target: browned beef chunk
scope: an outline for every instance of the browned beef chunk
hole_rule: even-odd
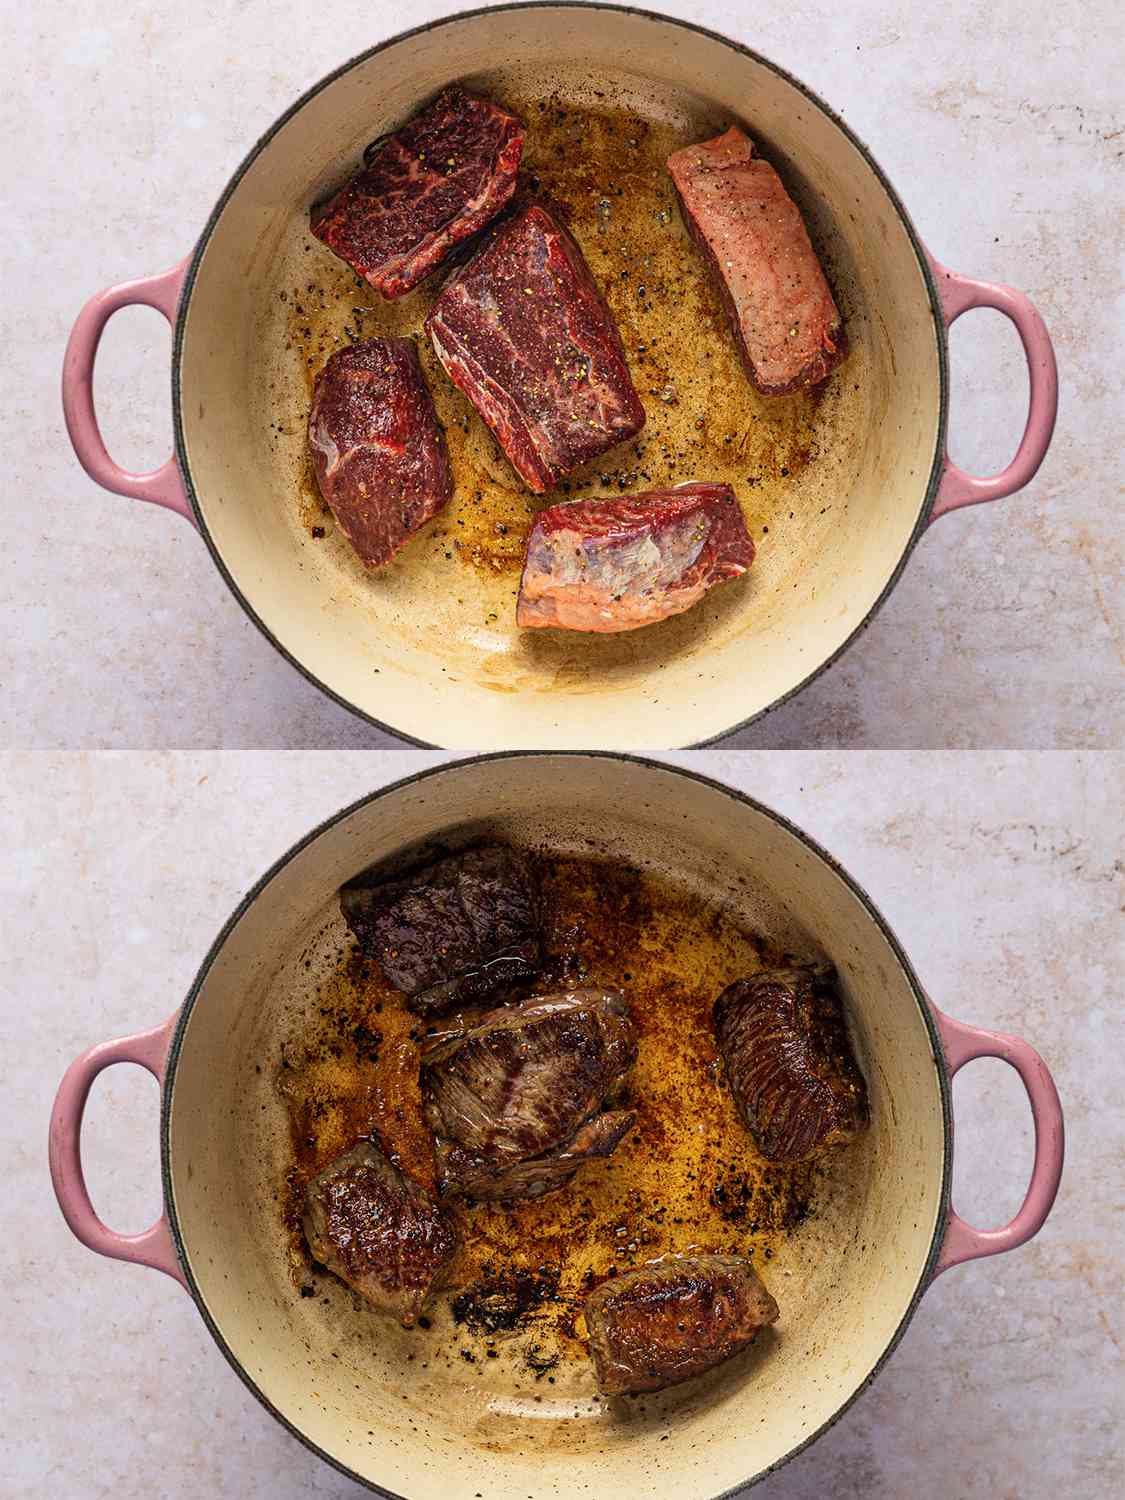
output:
[[[472,1200],[499,1201],[539,1197],[566,1185],[584,1163],[611,1155],[635,1122],[635,1113],[630,1110],[605,1112],[583,1123],[567,1141],[541,1155],[521,1160],[499,1169],[494,1159],[482,1157],[446,1141],[438,1141],[437,1156],[445,1192],[457,1191]]]
[[[575,240],[541,205],[533,204],[500,225],[470,261],[450,274],[425,322],[437,354],[454,384],[474,403],[525,485],[542,494],[575,468],[639,432],[646,416],[632,382],[617,327]]]
[[[517,982],[536,975],[541,964],[538,891],[533,866],[525,856],[508,846],[492,845],[463,851],[416,871],[405,878],[388,881],[362,875],[340,890],[341,911],[365,953],[377,959],[390,982],[407,995],[410,1008],[421,1015],[436,1014],[455,1006],[484,1003]]]
[[[499,212],[514,192],[525,132],[522,120],[492,103],[452,85],[404,127],[369,148],[364,169],[330,201],[312,213],[312,232],[389,300],[403,295],[434,270],[456,245],[483,227]]]
[[[696,1376],[732,1357],[751,1342],[760,1328],[777,1320],[779,1308],[747,1260],[735,1256],[705,1255],[688,1258],[678,1257],[617,1276],[594,1289],[586,1300],[585,1316],[598,1387],[604,1395],[617,1395],[659,1390]]]
[[[413,344],[407,339],[377,338],[336,350],[317,375],[309,421],[309,443],[319,490],[365,566],[383,566],[428,521],[447,504],[453,491],[444,435],[440,429]]]
[[[811,965],[765,971],[730,985],[715,1002],[714,1019],[719,1043],[733,1095],[762,1155],[772,1162],[796,1162],[852,1140],[866,1121],[866,1087],[847,1040],[842,1011],[831,968]]]
[[[602,1111],[636,1056],[636,1043],[624,998],[616,992],[578,991],[536,999],[490,1013],[476,1025],[436,1039],[423,1055],[423,1104],[435,1136],[443,1191],[490,1199],[534,1197],[563,1185],[586,1159],[610,1154],[634,1121],[631,1111]]]
[[[375,1144],[365,1140],[314,1177],[307,1190],[303,1226],[312,1255],[375,1306],[394,1315],[407,1327],[416,1321],[431,1291],[442,1280],[456,1248],[456,1235],[447,1215],[431,1200],[420,1185],[400,1172]]]

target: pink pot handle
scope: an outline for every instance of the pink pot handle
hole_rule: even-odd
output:
[[[1030,399],[1027,423],[1013,462],[994,477],[971,476],[945,456],[943,472],[931,517],[931,523],[946,513],[970,505],[1002,498],[1028,485],[1048,451],[1056,419],[1058,395],[1057,367],[1051,341],[1043,320],[1027,296],[1011,287],[958,275],[928,256],[937,285],[947,328],[966,311],[984,306],[1000,311],[1013,322],[1022,341],[1029,369]]]
[[[164,506],[195,522],[174,456],[152,473],[136,474],[124,470],[110,458],[97,423],[93,393],[94,364],[101,337],[109,318],[122,307],[135,304],[151,306],[173,323],[188,263],[187,259],[160,275],[122,283],[97,294],[85,304],[74,325],[65,354],[62,382],[63,409],[70,439],[81,465],[95,482],[112,492]]]
[[[950,1077],[968,1062],[981,1057],[998,1057],[1013,1066],[1019,1074],[1028,1095],[1034,1121],[1035,1149],[1030,1185],[1018,1213],[1005,1227],[994,1230],[976,1230],[950,1208],[944,1240],[939,1255],[935,1277],[956,1264],[1014,1249],[1032,1238],[1042,1227],[1054,1203],[1061,1176],[1064,1154],[1064,1125],[1060,1099],[1046,1064],[1030,1045],[1020,1039],[962,1023],[936,1011]]]
[[[113,1232],[98,1217],[90,1200],[82,1168],[80,1148],[81,1125],[87,1098],[94,1080],[104,1068],[125,1061],[143,1066],[162,1084],[168,1050],[177,1015],[165,1023],[148,1031],[97,1045],[75,1060],[64,1075],[57,1094],[50,1123],[49,1153],[52,1182],[62,1213],[74,1235],[91,1250],[112,1258],[137,1263],[163,1271],[187,1289],[164,1215],[142,1234],[127,1236]]]

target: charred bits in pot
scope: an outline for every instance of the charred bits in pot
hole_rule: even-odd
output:
[[[542,1265],[537,1270],[513,1269],[485,1277],[452,1300],[451,1306],[454,1322],[478,1333],[492,1335],[502,1332],[514,1332],[524,1325],[547,1303],[557,1300],[559,1270]]]

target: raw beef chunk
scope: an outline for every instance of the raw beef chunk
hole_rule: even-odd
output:
[[[820,384],[846,355],[846,344],[839,313],[799,211],[771,166],[755,154],[753,144],[739,128],[733,127],[717,138],[673,152],[667,161],[688,227],[700,247],[718,285],[751,382],[762,394],[777,395]]]
[[[312,212],[312,232],[389,300],[404,295],[434,270],[455,246],[487,224],[513,196],[526,128],[518,117],[453,85],[404,127],[369,148],[363,170],[326,204]]]
[[[553,627],[603,633],[636,629],[689,609],[718,583],[746,572],[754,559],[754,548],[733,490],[723,483],[689,483],[672,489],[561,504],[544,509],[536,516],[528,541],[517,606],[517,624],[526,627]]]
[[[453,493],[444,436],[438,424],[413,344],[403,339],[385,338],[356,343],[333,354],[317,376],[309,422],[309,441],[320,491],[361,560],[371,568],[387,563],[412,535],[447,503]]]
[[[644,411],[631,380],[617,327],[574,239],[543,207],[533,204],[499,227],[469,263],[451,273],[425,323],[438,354],[451,379],[475,405],[523,481],[537,494],[546,491],[572,470],[638,432],[644,423]]]

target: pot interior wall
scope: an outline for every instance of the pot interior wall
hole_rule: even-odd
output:
[[[717,1495],[776,1463],[825,1423],[863,1382],[894,1335],[919,1282],[940,1210],[944,1142],[940,1088],[928,1034],[906,975],[875,921],[831,867],[770,817],[669,769],[597,757],[533,757],[457,765],[370,802],[315,838],[271,880],[227,937],[194,1000],[172,1084],[170,1163],[173,1203],[198,1291],[222,1340],[272,1406],[330,1457],[393,1493],[426,1498],[476,1492],[492,1497]],[[637,1404],[596,1402],[590,1368],[579,1359],[550,1385],[519,1377],[501,1360],[472,1367],[442,1348],[440,1307],[431,1333],[406,1332],[356,1303],[342,1287],[313,1299],[301,1296],[278,1203],[289,1155],[288,1120],[276,1086],[277,1039],[310,1002],[310,972],[343,938],[333,896],[339,884],[372,861],[438,836],[456,841],[489,831],[535,848],[587,852],[595,830],[595,849],[662,874],[805,955],[827,954],[842,974],[853,1039],[869,1084],[873,1119],[863,1140],[836,1162],[809,1215],[761,1269],[783,1310],[777,1327],[742,1357],[707,1378]]]
[[[824,112],[775,72],[724,43],[655,17],[561,7],[474,15],[404,38],[342,74],[287,120],[255,159],[223,210],[202,258],[185,323],[180,372],[185,450],[207,530],[232,580],[278,642],[324,684],[363,711],[423,741],[477,747],[685,744],[720,733],[791,691],[843,644],[881,595],[905,550],[922,508],[939,429],[938,351],[925,283],[906,231],[871,166]],[[690,297],[665,297],[659,353],[637,349],[653,322],[623,323],[628,351],[649,418],[643,462],[625,447],[583,478],[593,492],[623,487],[613,475],[643,469],[659,482],[721,477],[736,485],[760,554],[748,578],[723,586],[685,617],[611,638],[515,630],[513,609],[521,544],[533,506],[467,404],[430,368],[440,417],[449,431],[458,498],[389,568],[367,574],[316,502],[304,439],[312,377],[346,329],[417,334],[433,288],[386,306],[308,233],[308,208],[347,178],[370,140],[399,123],[453,77],[522,106],[539,132],[555,104],[630,111],[655,142],[700,139],[737,118],[778,168],[803,209],[843,307],[852,351],[822,400],[756,398],[741,375],[728,333],[701,320]],[[707,285],[673,205],[662,239],[630,216],[629,139],[623,127],[620,159],[610,151],[579,194],[575,231],[604,281],[614,242],[677,243],[701,286]],[[619,186],[609,236],[599,233],[590,204]],[[615,280],[612,300],[620,321],[629,296]],[[669,383],[683,395],[671,405],[660,396]]]

